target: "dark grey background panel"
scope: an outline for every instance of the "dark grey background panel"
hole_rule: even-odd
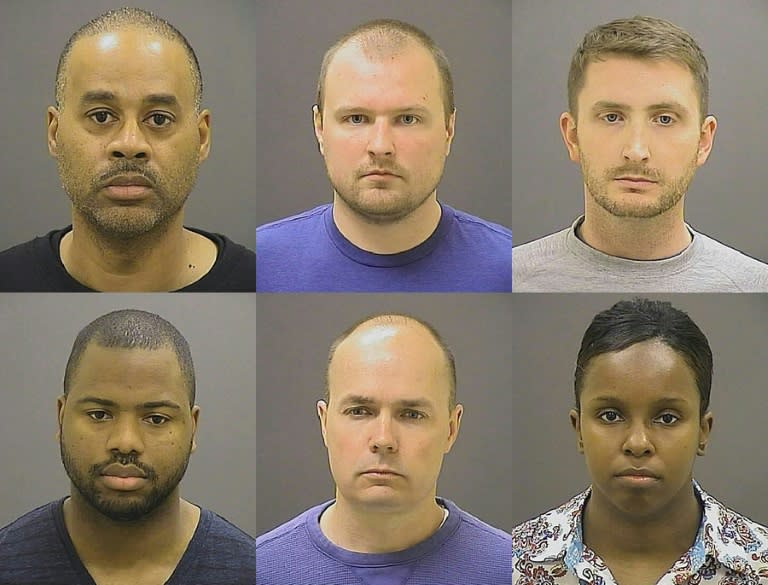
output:
[[[687,196],[686,218],[695,228],[762,261],[768,261],[768,230],[764,229],[768,210],[765,186],[768,182],[768,166],[764,162],[767,153],[764,138],[768,132],[768,117],[764,116],[768,82],[764,56],[768,51],[768,3],[762,0],[740,0],[725,3],[718,0],[640,0],[630,3],[607,0],[583,0],[575,3],[556,0],[516,0],[512,1],[511,62],[513,90],[511,103],[512,133],[511,161],[513,212],[513,241],[515,246],[566,227],[583,209],[583,187],[578,165],[569,161],[558,128],[558,116],[567,109],[567,77],[571,56],[587,30],[616,18],[641,14],[665,18],[685,28],[696,39],[708,60],[710,71],[710,111],[719,122],[711,158],[698,171]]]
[[[382,311],[408,312],[434,325],[455,353],[458,383],[457,396],[465,408],[459,436],[451,452],[445,458],[437,493],[455,501],[459,506],[487,522],[509,531],[516,518],[510,497],[522,480],[514,455],[517,432],[511,423],[516,407],[516,371],[508,365],[514,358],[509,340],[514,314],[511,295],[273,295],[259,294],[257,304],[257,529],[260,534],[286,521],[311,506],[333,498],[334,490],[314,405],[323,396],[326,355],[332,340],[359,318]]]
[[[34,2],[6,1],[0,2],[0,88],[0,108],[5,114],[0,131],[0,173],[3,183],[0,201],[0,250],[69,223],[69,200],[60,185],[54,160],[48,154],[46,143],[46,107],[54,104],[54,85],[57,62],[69,36],[82,25],[100,14],[124,4],[106,0],[38,0]],[[202,71],[204,86],[203,106],[211,110],[212,144],[210,156],[201,166],[197,185],[187,203],[185,224],[224,234],[252,249],[254,245],[255,204],[259,189],[253,165],[266,136],[256,127],[255,109],[258,94],[256,56],[256,3],[251,0],[228,0],[224,2],[208,2],[204,0],[158,0],[154,2],[138,1],[131,5],[152,11],[176,26],[186,37],[196,52]]]
[[[372,0],[349,1],[345,0],[283,0],[258,2],[256,12],[256,61],[258,90],[255,117],[260,134],[259,155],[254,165],[258,184],[256,218],[259,225],[331,201],[332,192],[313,133],[311,109],[315,102],[317,78],[323,53],[342,35],[360,23],[377,18],[399,18],[422,28],[445,52],[452,66],[457,112],[455,138],[437,194],[442,201],[485,219],[509,226],[512,213],[510,159],[512,136],[509,105],[512,100],[512,71],[509,65],[512,4],[509,0],[481,0],[473,2],[462,0],[394,0],[384,3]]]
[[[0,480],[0,527],[30,510],[69,493],[69,482],[61,462],[57,440],[56,399],[61,392],[65,366],[76,334],[91,320],[110,311],[123,308],[137,308],[157,313],[175,325],[190,344],[197,380],[197,403],[201,408],[197,436],[197,450],[192,454],[186,475],[181,484],[181,497],[217,512],[252,535],[256,533],[255,486],[254,464],[256,448],[255,407],[255,295],[218,293],[210,294],[126,294],[90,295],[57,293],[47,294],[6,294],[0,295],[0,370],[2,377],[0,393],[0,468],[4,471]]]

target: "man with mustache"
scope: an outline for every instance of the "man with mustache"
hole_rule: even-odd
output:
[[[184,205],[196,181],[199,165],[207,158],[211,144],[210,111],[201,108],[202,80],[196,55],[184,36],[169,23],[141,9],[123,8],[100,15],[74,33],[60,56],[56,79],[56,105],[48,108],[47,131],[49,153],[56,159],[63,188],[71,200],[72,224],[0,253],[0,291],[186,291],[190,292],[254,291],[254,253],[223,236],[184,226]]]
[[[638,16],[602,24],[588,33],[572,58],[568,81],[569,110],[560,116],[560,129],[571,160],[580,164],[584,181],[584,213],[568,229],[513,248],[513,291],[522,292],[664,291],[669,292],[768,292],[768,266],[692,229],[684,220],[684,196],[697,168],[706,162],[713,145],[717,122],[708,112],[708,64],[700,48],[686,31],[662,19]]]
[[[63,392],[57,402],[61,459],[71,483],[70,496],[37,508],[0,530],[0,585],[101,585],[129,585],[253,585],[255,561],[253,539],[224,519],[179,497],[179,486],[193,451],[200,409],[195,403],[195,373],[189,346],[179,331],[171,324],[153,313],[124,309],[105,314],[87,325],[76,338],[65,370]]]
[[[280,585],[311,583],[315,585],[336,585],[357,583],[453,585],[460,584],[509,585],[511,578],[511,549],[509,535],[466,513],[450,500],[436,496],[437,481],[445,454],[451,450],[458,434],[464,407],[456,402],[455,361],[449,349],[432,326],[411,316],[399,314],[373,315],[351,326],[334,341],[329,352],[325,397],[317,402],[317,411],[336,489],[335,499],[312,508],[257,539],[257,585]]]
[[[509,292],[511,288],[511,234],[507,228],[471,216],[438,201],[436,190],[453,140],[456,116],[450,67],[443,52],[421,29],[397,20],[376,20],[361,25],[339,39],[324,55],[318,82],[317,104],[313,108],[315,134],[333,190],[332,203],[256,228],[257,291],[368,291],[462,291]]]
[[[730,510],[708,493],[692,478],[695,458],[705,454],[713,422],[710,401],[713,367],[712,353],[706,336],[687,314],[665,302],[637,299],[620,302],[595,316],[583,336],[574,374],[575,407],[569,412],[578,450],[584,457],[592,486],[561,506],[513,528],[513,585],[672,585],[757,585],[768,580],[768,528]]]

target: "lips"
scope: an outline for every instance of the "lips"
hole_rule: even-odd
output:
[[[660,476],[655,472],[649,469],[645,468],[626,468],[615,475],[618,477],[639,477],[651,479],[660,479]]]
[[[615,178],[615,180],[624,181],[628,181],[642,183],[653,183],[657,182],[647,177],[633,176],[620,176]]]
[[[125,478],[140,478],[144,479],[148,476],[144,471],[137,467],[132,465],[122,465],[114,463],[116,464],[110,464],[101,471],[101,475]]]
[[[398,175],[391,171],[383,169],[373,169],[362,173],[362,177],[368,177],[370,176],[375,177],[380,176],[384,177],[389,176],[397,177]]]
[[[146,177],[136,174],[131,175],[120,175],[112,178],[105,184],[108,186],[132,186],[153,187],[152,183]]]
[[[395,475],[400,476],[400,474],[393,470],[388,468],[373,468],[365,470],[361,474],[367,474],[388,475]]]

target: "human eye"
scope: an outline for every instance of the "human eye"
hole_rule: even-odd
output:
[[[400,120],[403,125],[410,126],[418,124],[420,120],[417,115],[411,114],[404,114],[400,116]]]
[[[603,114],[600,116],[602,120],[610,124],[614,124],[620,121],[620,115],[615,112],[609,112]]]
[[[363,114],[352,114],[345,117],[343,120],[353,125],[360,125],[365,122],[366,118]]]
[[[86,415],[95,421],[100,422],[104,421],[109,420],[110,416],[106,411],[100,410],[87,411]]]
[[[667,412],[668,413],[663,413],[657,417],[655,420],[666,426],[672,425],[679,421],[680,417],[673,413]]]
[[[146,120],[148,121],[153,128],[164,128],[171,125],[174,120],[170,115],[160,112],[156,112],[149,115]]]
[[[152,414],[144,418],[153,426],[161,426],[168,422],[170,419],[166,416],[159,414]]]
[[[370,413],[369,409],[363,407],[357,406],[359,407],[351,407],[344,411],[344,414],[354,417],[361,417],[366,415]]]
[[[409,420],[421,420],[427,417],[423,412],[408,409],[402,412],[402,417]]]
[[[661,114],[656,116],[656,120],[660,125],[664,126],[668,126],[672,125],[675,121],[674,115],[666,114]]]
[[[105,125],[111,121],[110,118],[116,119],[114,115],[108,111],[104,110],[98,110],[87,114],[87,117],[97,124],[100,125]]]
[[[604,422],[608,423],[612,423],[621,422],[622,418],[619,412],[615,410],[611,409],[601,411],[598,415],[598,419]]]

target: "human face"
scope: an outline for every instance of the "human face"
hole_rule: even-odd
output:
[[[580,398],[580,411],[571,410],[570,417],[577,434],[579,449],[585,456],[593,487],[592,502],[627,517],[637,519],[658,518],[693,495],[691,485],[693,464],[696,454],[703,454],[712,424],[712,414],[700,415],[700,398],[693,373],[681,355],[660,340],[649,340],[631,346],[621,351],[602,354],[592,359],[587,366]]]
[[[174,351],[168,348],[149,350],[105,348],[91,343],[84,352],[67,395],[58,400],[59,436],[62,460],[72,485],[72,495],[106,517],[116,521],[133,521],[145,517],[178,495],[177,487],[185,472],[194,443],[199,407],[189,407],[189,397]]]
[[[571,159],[580,163],[584,180],[587,209],[596,205],[615,217],[650,218],[658,216],[674,208],[682,209],[682,200],[697,168],[707,160],[712,147],[716,125],[715,117],[708,116],[701,122],[699,98],[693,76],[685,66],[671,60],[652,60],[615,56],[588,64],[586,69],[584,86],[578,96],[578,124],[572,113],[564,113],[560,120],[561,131]]]
[[[459,404],[451,411],[449,407],[449,379],[445,359],[436,343],[421,326],[378,324],[363,327],[340,344],[329,367],[330,405],[320,400],[318,408],[324,442],[328,450],[330,468],[336,484],[337,502],[367,509],[376,508],[391,511],[415,511],[434,504],[437,480],[444,455],[451,449],[459,429],[462,408]]]
[[[455,114],[451,114],[447,122],[443,106],[441,82],[437,66],[428,51],[415,43],[410,43],[400,51],[390,56],[372,59],[357,45],[350,44],[338,50],[327,70],[325,85],[323,112],[314,111],[315,132],[321,152],[324,157],[328,176],[335,192],[335,203],[346,206],[359,217],[370,223],[385,224],[402,220],[435,196],[453,136]]]
[[[67,68],[62,110],[48,108],[48,150],[56,159],[62,184],[72,203],[74,213],[100,235],[121,239],[131,239],[164,228],[174,219],[181,223],[182,208],[195,183],[199,164],[207,157],[210,144],[209,111],[196,112],[194,87],[186,54],[181,44],[140,29],[125,29],[79,39],[72,48]]]

